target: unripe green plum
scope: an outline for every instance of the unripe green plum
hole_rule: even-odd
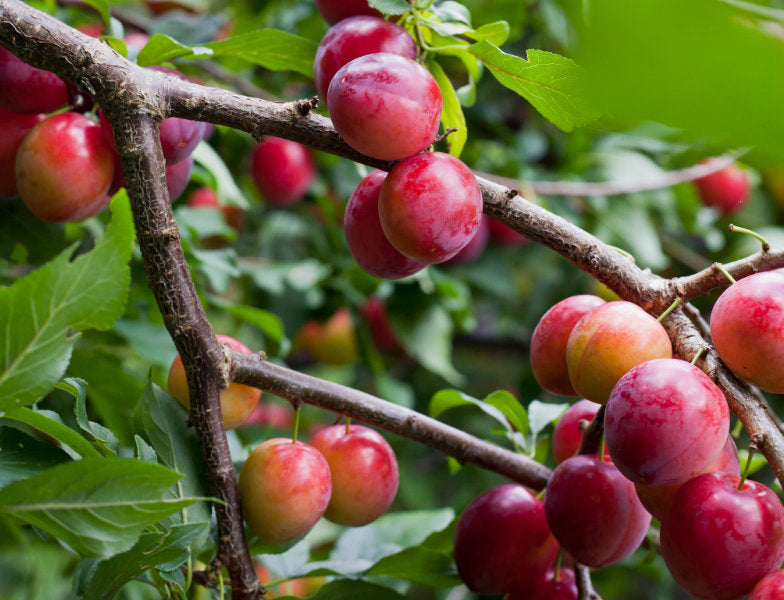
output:
[[[272,438],[256,447],[243,465],[239,477],[239,490],[246,524],[264,544],[280,544],[294,540],[308,532],[323,515],[329,503],[332,487],[329,465],[323,455],[312,446],[286,438]]]
[[[244,423],[250,416],[258,404],[261,394],[261,390],[238,383],[232,383],[220,393],[220,402],[222,418],[226,429],[232,429]],[[177,355],[170,368],[168,379],[168,390],[185,408],[190,409],[190,398],[185,371],[180,355]],[[217,335],[219,342],[228,346],[232,350],[251,355],[251,351],[246,345],[232,337],[223,335]]]
[[[396,494],[399,478],[398,467],[395,455],[388,443],[378,432],[363,426],[355,425],[346,426],[338,424],[321,430],[310,443],[323,454],[329,464],[332,477],[332,496],[324,517],[336,523],[349,526],[363,526],[375,520],[387,511]]]

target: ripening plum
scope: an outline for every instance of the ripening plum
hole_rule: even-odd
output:
[[[438,152],[430,152],[412,156],[396,164],[383,182],[379,199],[379,215],[382,229],[390,243],[399,251],[413,260],[428,264],[441,263],[452,257],[468,244],[479,229],[483,206],[481,192],[473,174],[464,163],[450,155]]]
[[[454,553],[458,574],[470,590],[480,594],[498,594],[524,587],[543,578],[557,555],[558,545],[547,524],[543,502],[523,486],[516,484],[503,484],[484,493],[472,501],[459,518],[454,541]]]
[[[633,482],[659,486],[680,484],[705,471],[721,454],[729,433],[729,411],[725,397],[716,384],[698,368],[684,361],[670,358],[649,360],[633,368],[618,381],[608,401],[605,416],[605,438],[613,462],[623,474]]]
[[[712,310],[710,324],[713,343],[722,360],[735,374],[767,392],[784,393],[784,274],[776,271],[768,271],[751,275],[733,284],[719,297]]]
[[[555,569],[549,570],[546,577],[528,586],[511,591],[504,596],[503,600],[578,600],[579,596],[573,569],[561,567],[556,575]]]
[[[735,164],[733,164],[721,170],[694,180],[696,186],[703,204],[717,209],[722,215],[727,216],[736,212],[746,203],[750,196],[750,184],[747,174]]]
[[[311,445],[323,454],[329,465],[332,478],[332,495],[324,516],[329,520],[342,525],[357,527],[370,523],[385,513],[394,499],[398,486],[399,474],[395,454],[386,440],[374,430],[358,425],[347,426],[338,424],[321,430],[311,441]]]
[[[643,505],[650,514],[660,521],[664,520],[672,505],[674,496],[683,484],[678,484],[666,486],[654,486],[636,483],[635,488],[638,497]],[[740,463],[737,448],[732,436],[728,436],[719,458],[706,468],[705,472],[722,472],[740,476]]]
[[[30,211],[42,220],[53,222],[80,221],[97,214],[106,207],[110,199],[107,193],[114,174],[114,162],[111,150],[98,123],[83,115],[69,112],[52,115],[35,125],[23,140],[16,155],[15,178],[19,194]]]
[[[490,236],[490,242],[498,246],[515,247],[527,245],[531,241],[517,231],[495,219],[488,217],[489,222]]]
[[[749,597],[749,600],[779,600],[784,597],[784,570],[778,570],[770,573],[761,579],[754,587]]]
[[[0,109],[17,113],[45,113],[53,111],[68,103],[69,96],[65,82],[55,74],[29,65],[4,48],[0,46]]]
[[[261,394],[261,390],[238,383],[232,383],[220,393],[220,406],[225,429],[232,429],[244,423],[249,417],[258,404]],[[190,409],[190,395],[182,359],[178,353],[171,366],[168,377],[168,390],[185,408]],[[217,335],[218,341],[222,344],[228,345],[230,349],[242,353],[251,354],[251,350],[246,345],[232,337],[223,335]]]
[[[227,224],[232,228],[237,231],[242,229],[245,219],[245,211],[238,206],[220,203],[217,193],[211,188],[203,186],[193,191],[188,197],[186,201],[186,205],[191,208],[212,208],[220,210]]]
[[[633,553],[644,538],[650,524],[651,516],[644,508],[637,497],[633,484],[621,474],[612,463],[600,461],[596,456],[578,455],[567,459],[556,468],[548,481],[544,503],[548,525],[561,546],[580,563],[596,568],[607,566],[618,562]]]
[[[399,252],[389,241],[383,231],[379,216],[379,196],[382,185],[387,176],[385,172],[377,170],[363,178],[352,193],[347,204],[344,217],[344,230],[347,242],[352,255],[362,269],[372,276],[384,279],[397,279],[405,277],[424,269],[427,265],[413,260]]]
[[[557,422],[554,428],[552,437],[553,453],[556,463],[560,463],[575,455],[582,440],[583,432],[580,428],[580,420],[591,422],[602,405],[584,399],[577,402],[568,409]],[[605,447],[605,458],[609,460],[609,453]]]
[[[264,544],[280,544],[297,539],[307,533],[323,515],[328,505],[332,487],[329,465],[322,454],[312,446],[299,441],[295,442],[286,438],[272,438],[257,446],[252,452],[241,469],[238,485],[246,524]]]
[[[551,307],[541,318],[532,335],[530,349],[531,366],[536,380],[542,388],[553,393],[568,396],[577,395],[570,381],[566,357],[567,342],[576,323],[587,313],[606,302],[597,296],[584,294],[570,297],[560,301]]]
[[[313,156],[308,148],[294,141],[267,135],[262,142],[255,146],[251,155],[250,173],[258,189],[269,205],[278,208],[289,206],[302,199],[316,178],[316,166]]]
[[[327,94],[329,110],[335,129],[352,148],[368,156],[384,160],[399,160],[417,154],[432,144],[437,136],[442,106],[441,92],[434,78],[422,65],[409,58],[386,52],[380,52],[359,57],[341,67],[332,79]]]
[[[314,77],[319,96],[326,105],[328,88],[333,77],[340,68],[355,58],[379,52],[388,52],[416,60],[418,53],[417,46],[410,34],[403,28],[391,22],[377,17],[365,16],[356,16],[342,20],[329,29],[321,41],[317,50],[314,63]]]
[[[747,479],[739,490],[740,478],[733,474],[715,472],[701,475],[687,482],[675,495],[672,507],[661,526],[661,552],[668,569],[677,583],[695,598],[715,600],[736,600],[748,595],[760,579],[779,568],[784,558],[784,508],[775,493],[764,485]]]
[[[324,323],[314,320],[307,321],[299,332],[295,341],[295,346],[304,350],[315,360],[326,364],[343,365],[353,362],[358,357],[358,344],[354,324],[349,310],[345,307],[341,307]]]
[[[382,17],[381,13],[369,6],[367,0],[315,0],[316,7],[318,11],[327,23],[334,24],[349,17],[360,15],[368,15],[378,17]]]
[[[672,357],[672,346],[666,331],[660,323],[637,305],[623,301],[615,301],[601,305],[584,315],[574,326],[567,342],[566,355],[570,381],[578,394],[588,399],[602,404],[606,403],[611,391],[619,379],[631,368],[647,360]]]

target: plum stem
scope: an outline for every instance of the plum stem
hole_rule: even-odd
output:
[[[346,422],[345,431],[346,435],[349,435],[350,433],[351,416],[346,418]]]
[[[719,263],[715,263],[715,268],[721,273],[729,280],[731,284],[735,284],[737,282],[736,281],[732,275],[724,268],[724,266]]]
[[[680,299],[676,298],[674,302],[657,318],[657,322],[662,322],[680,303]]]
[[[300,423],[300,419],[301,407],[298,406],[295,411],[295,419],[293,427],[292,443],[296,443],[297,441],[299,427]]]
[[[737,489],[741,491],[743,490],[744,483],[748,476],[753,456],[757,448],[752,442],[749,447],[747,458],[745,463],[742,475]]]
[[[762,253],[770,251],[770,246],[767,240],[763,236],[756,232],[752,230],[732,224],[729,224],[729,232],[736,232],[746,234],[751,236],[755,238],[761,242],[762,246]]]
[[[563,547],[559,547],[559,550],[556,558],[553,581],[558,582],[561,580],[561,568],[564,555],[564,551]]]
[[[705,351],[705,347],[703,347],[699,349],[690,362],[692,365],[696,365],[696,363],[700,358]]]

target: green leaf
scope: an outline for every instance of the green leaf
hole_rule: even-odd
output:
[[[542,115],[563,130],[568,132],[579,126],[585,125],[597,119],[600,113],[593,108],[589,102],[585,87],[585,75],[583,70],[571,60],[556,54],[532,49],[527,52],[528,60],[504,52],[488,41],[481,41],[469,47],[469,51],[482,61],[493,74],[499,82],[526,98]]]
[[[779,68],[781,56],[780,20],[773,14],[755,16],[748,11],[752,3],[694,0],[687,2],[676,0],[604,0],[587,4],[570,16],[576,31],[576,55],[588,73],[592,101],[614,118],[616,128],[627,129],[630,123],[653,121],[680,129],[689,140],[708,140],[722,148],[752,147],[749,159],[779,165],[784,154],[784,139],[778,127],[770,126],[780,120],[780,108],[774,100],[784,96],[784,75]],[[666,31],[666,43],[662,43],[662,31]],[[560,3],[576,7],[578,3]]]
[[[97,423],[90,421],[87,414],[86,402],[86,398],[88,386],[85,380],[77,378],[67,378],[57,384],[56,388],[67,392],[75,398],[74,409],[74,413],[79,427],[98,443],[98,445],[102,450],[102,454],[114,454],[117,447],[118,441],[115,435],[107,428]]]
[[[167,35],[156,33],[150,39],[137,56],[137,63],[141,66],[157,65],[173,59],[182,57],[186,58],[205,57],[213,56],[214,52],[210,49],[202,46],[192,47],[182,44]]]
[[[446,138],[450,154],[454,156],[459,157],[467,139],[467,125],[463,110],[452,83],[446,75],[439,63],[434,60],[428,60],[428,67],[439,86],[442,94],[443,102],[441,120],[445,130],[451,128],[456,130]]]
[[[402,15],[410,11],[411,5],[405,0],[368,0],[368,5],[387,15]]]
[[[466,406],[476,406],[488,415],[503,425],[505,429],[511,430],[509,422],[503,412],[497,407],[472,397],[457,390],[451,389],[437,391],[430,400],[429,409],[430,416],[436,418],[445,411],[455,407]]]
[[[421,547],[415,547],[406,549],[396,554],[383,558],[367,571],[366,575],[391,577],[432,587],[449,588],[461,585],[461,580],[455,571],[453,558],[448,554]]]
[[[60,448],[47,439],[39,440],[12,426],[8,426],[0,419],[0,488],[19,480],[31,477],[49,468],[61,463],[70,461],[71,457]],[[0,543],[2,543],[2,535],[0,535]],[[0,518],[0,525],[2,525],[2,518]]]
[[[209,529],[209,522],[203,522],[174,526],[167,530],[144,533],[133,547],[129,550],[102,561],[91,562],[88,574],[83,574],[80,579],[84,589],[78,590],[84,600],[111,600],[125,584],[153,567],[166,563],[183,563],[189,555],[188,549],[195,539],[206,534]]]
[[[147,439],[163,464],[184,476],[171,490],[166,496],[171,499],[207,496],[209,492],[199,442],[194,429],[186,425],[187,413],[177,400],[154,384],[149,383],[145,390],[138,407],[140,421]],[[181,523],[209,521],[211,512],[208,503],[200,502],[184,508],[181,514],[171,516],[171,523]]]
[[[0,205],[0,257],[8,259],[21,248],[25,249],[23,262],[37,265],[46,261],[66,247],[63,225],[48,223],[38,218],[30,212],[22,202],[13,198],[4,198]]]
[[[202,142],[198,144],[193,153],[194,161],[208,171],[214,179],[216,191],[221,204],[226,204],[235,205],[245,209],[249,208],[249,203],[238,186],[226,164],[218,153],[207,142]]]
[[[288,70],[298,72],[309,77],[313,77],[313,63],[318,43],[303,37],[275,29],[262,29],[236,36],[226,40],[205,44],[205,47],[213,51],[216,56],[234,56],[272,70]]]
[[[486,403],[497,408],[501,411],[512,426],[524,436],[527,436],[529,432],[529,418],[525,409],[517,399],[509,392],[503,390],[499,390],[492,393],[484,399]]]
[[[74,430],[62,423],[57,414],[50,411],[35,411],[26,407],[21,407],[7,411],[3,418],[25,424],[53,438],[69,447],[84,458],[98,458],[102,455],[92,444]]]
[[[449,316],[442,306],[436,304],[432,304],[413,319],[408,313],[404,319],[396,313],[392,313],[391,317],[396,331],[400,336],[404,347],[427,369],[441,376],[447,381],[458,386],[465,379],[453,366],[451,358],[453,325]]]
[[[471,14],[467,7],[453,0],[446,0],[441,2],[435,3],[432,7],[433,14],[439,19],[444,22],[456,22],[471,26]]]
[[[94,8],[100,15],[103,21],[107,26],[107,27],[111,25],[111,16],[109,10],[108,2],[105,0],[85,0],[85,3]]]
[[[63,375],[68,364],[73,346],[77,338],[70,330],[108,329],[121,314],[127,298],[130,279],[129,263],[134,232],[127,197],[123,191],[111,203],[113,216],[104,236],[98,240],[92,250],[71,260],[73,249],[67,250],[45,265],[18,280],[9,288],[0,288],[0,338],[3,342],[0,346],[0,410],[33,403],[53,388]]]
[[[36,526],[61,539],[79,553],[86,556],[108,557],[131,548],[146,527],[198,500],[198,498],[169,499],[165,497],[167,490],[182,476],[164,467],[131,459],[119,458],[97,459],[91,458],[58,465],[28,479],[16,482],[0,490],[0,512],[12,515],[25,522]]]
[[[529,404],[528,411],[528,416],[530,423],[531,434],[534,438],[546,427],[551,423],[555,422],[569,407],[569,403],[561,403],[557,404],[549,403],[544,403],[538,400],[534,400]]]
[[[383,558],[398,553],[406,548],[419,545],[426,541],[431,534],[442,530],[449,526],[454,518],[454,511],[451,507],[442,509],[410,511],[398,513],[388,513],[369,525],[347,529],[338,539],[327,561],[308,562],[299,575],[314,574],[336,574],[352,577],[359,576]]]
[[[510,31],[509,24],[505,21],[496,21],[484,25],[472,31],[466,32],[465,36],[477,41],[486,41],[496,46],[501,46],[507,41]]]
[[[257,327],[260,330],[271,340],[276,343],[280,343],[283,339],[284,335],[283,321],[276,315],[266,310],[250,306],[242,305],[227,305],[222,307],[230,314]]]

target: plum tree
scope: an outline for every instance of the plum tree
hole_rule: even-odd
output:
[[[110,123],[125,173],[126,192],[115,197],[110,214],[66,227],[37,222],[15,198],[0,202],[0,316],[7,332],[0,350],[0,450],[17,466],[0,477],[0,519],[14,545],[35,556],[14,566],[64,563],[65,578],[77,573],[75,593],[108,598],[127,580],[137,596],[200,597],[206,586],[230,587],[235,600],[255,600],[261,592],[254,567],[259,555],[296,577],[315,567],[335,573],[319,596],[396,597],[411,582],[430,587],[466,585],[511,597],[575,597],[592,595],[587,566],[565,559],[576,575],[560,577],[541,501],[533,496],[576,463],[595,476],[588,484],[577,475],[567,487],[590,491],[602,479],[627,492],[632,485],[596,457],[603,428],[621,446],[609,413],[624,371],[663,361],[682,365],[662,370],[646,386],[690,387],[692,369],[708,374],[776,475],[784,481],[784,439],[766,397],[735,377],[715,352],[693,301],[726,284],[725,272],[742,282],[755,272],[784,267],[784,254],[765,243],[761,253],[732,257],[732,244],[716,230],[718,211],[699,210],[685,184],[722,169],[709,163],[691,166],[706,145],[689,146],[688,120],[660,128],[641,112],[627,119],[611,107],[599,122],[589,78],[597,74],[565,57],[530,48],[525,59],[502,47],[508,35],[570,52],[569,40],[596,41],[577,29],[617,0],[594,4],[577,18],[558,2],[528,7],[501,2],[470,13],[479,3],[372,1],[391,13],[384,26],[416,44],[419,62],[396,56],[411,74],[427,70],[425,95],[411,101],[408,87],[419,75],[396,81],[391,70],[375,69],[370,83],[357,72],[344,107],[326,95],[337,129],[316,105],[309,76],[320,34],[327,29],[308,3],[274,3],[255,14],[235,0],[210,13],[173,10],[163,20],[118,9],[112,22],[99,2],[106,39],[92,39],[17,0],[0,2],[0,44],[35,67],[51,69],[89,102],[71,96],[71,110],[94,122],[87,106],[94,101]],[[320,517],[324,461],[289,438],[250,454],[266,430],[254,425],[226,435],[220,421],[221,392],[236,384],[266,389],[295,405],[317,405],[335,414],[314,417],[309,406],[297,414],[309,427],[347,416],[414,440],[437,452],[401,443],[399,513],[388,513],[369,526],[348,531],[325,524],[276,559]],[[404,234],[373,231],[400,254],[413,236],[428,261],[470,248],[473,224],[491,217],[527,249],[486,247],[480,260],[451,269],[434,266],[390,282],[365,274],[353,259],[343,202],[369,167],[397,174],[406,166],[458,160],[478,171],[462,180],[447,168],[419,183],[410,171],[392,212],[415,211]],[[603,421],[593,409],[550,425],[565,408],[539,386],[525,356],[536,318],[557,300],[596,289],[576,266],[636,308],[580,333],[569,389],[608,404]],[[221,197],[249,200],[248,227],[240,238],[219,248],[192,244],[207,220],[166,202],[165,171],[193,166],[193,154],[167,168],[163,145],[171,118],[201,129],[200,136],[175,131],[176,140],[206,140],[204,120],[219,124],[216,135],[198,151],[193,183],[221,190]],[[259,204],[245,168],[254,139],[263,143],[271,134],[319,151],[321,171],[307,203],[274,212],[272,194]],[[725,538],[712,536],[716,569],[696,561],[701,583],[684,576],[680,557],[669,561],[678,581],[697,595],[745,594],[763,572],[727,563]],[[722,436],[701,423],[680,429],[661,416],[663,453],[681,452],[671,461],[676,467],[720,440],[734,478],[739,466],[722,415]],[[660,560],[642,570],[616,569],[600,575],[606,598],[674,595]],[[622,509],[600,518],[591,493],[571,493],[569,514],[587,517],[568,532],[600,520],[583,562],[609,563],[636,544],[621,538],[617,554],[599,545]],[[369,298],[383,298],[396,326],[394,352],[376,352],[368,326],[353,331],[352,315],[362,314]],[[194,390],[189,418],[157,385],[172,355],[170,336]],[[493,496],[532,510],[493,522],[492,533],[467,533],[472,514]],[[273,461],[284,450],[320,466],[302,477],[317,488],[310,500],[280,485],[297,459]],[[680,508],[676,499],[723,459],[687,471],[697,477],[673,492],[673,507],[657,509],[672,537],[671,515],[704,510],[696,500]],[[328,340],[306,360],[288,350],[300,324]],[[222,347],[213,334],[213,324],[265,350],[252,355]],[[750,37],[772,30],[763,10],[731,19]],[[124,58],[122,25],[158,34]],[[702,131],[713,144],[749,145],[730,121],[722,131]],[[552,473],[547,439],[566,431],[561,472]],[[751,176],[764,155],[781,156],[762,142],[745,156]],[[751,225],[778,220],[770,205],[743,212]],[[475,500],[458,520],[454,512],[481,490],[500,483],[497,476],[514,481]],[[226,19],[236,19],[238,35],[216,43],[210,41]],[[683,416],[693,404],[671,392],[666,414]],[[77,25],[85,8],[68,4],[55,15]],[[139,67],[171,63],[193,80]],[[740,335],[736,355],[755,357],[755,346]],[[77,172],[59,171],[57,191],[67,191]],[[754,110],[744,110],[743,131],[754,141]],[[734,15],[747,9],[708,2],[698,8],[709,17],[717,4]],[[631,64],[654,64],[634,60],[639,34],[626,41]],[[308,177],[296,174],[280,187],[287,194]],[[446,190],[425,208],[416,205],[434,189]],[[781,558],[750,554],[752,563],[765,565]],[[604,42],[635,29],[631,18]],[[468,196],[466,221],[452,203]],[[377,201],[363,207],[383,225]],[[249,453],[238,489],[234,473]],[[442,228],[420,236],[428,219]],[[491,19],[510,13],[511,27]],[[587,165],[592,182],[576,181]],[[352,135],[373,144],[351,147]],[[586,455],[569,458],[579,441]],[[701,527],[683,519],[683,529],[695,532]],[[689,97],[689,85],[668,85]],[[699,81],[708,67],[688,71]],[[649,18],[668,11],[660,2]],[[748,71],[760,63],[743,58]]]

